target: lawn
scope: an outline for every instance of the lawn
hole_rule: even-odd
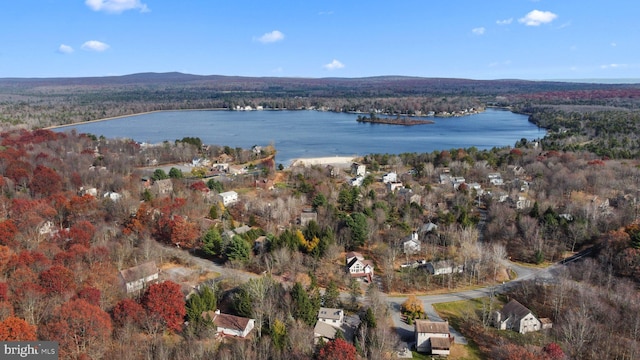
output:
[[[477,319],[482,310],[483,302],[489,300],[486,298],[475,299],[445,303],[434,304],[433,307],[443,319],[447,319],[452,327],[460,332],[460,325],[464,319],[472,317]],[[486,359],[480,351],[479,347],[472,340],[467,338],[468,345],[455,344],[451,349],[451,353],[448,359],[461,360],[481,360]]]

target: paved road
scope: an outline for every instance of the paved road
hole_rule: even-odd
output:
[[[562,265],[558,264],[542,269],[526,267],[504,260],[505,267],[514,271],[517,275],[515,279],[509,282],[495,286],[490,286],[478,289],[443,294],[418,296],[424,305],[425,311],[429,319],[433,321],[444,321],[437,313],[433,307],[433,304],[442,303],[479,298],[488,296],[493,292],[505,292],[509,287],[514,286],[520,281],[535,278],[551,278],[555,274],[555,270]],[[400,311],[401,305],[406,299],[406,295],[397,297],[387,296],[387,302],[392,314],[393,323],[396,330],[402,341],[409,343],[414,342],[414,326],[408,324],[402,320]],[[451,333],[455,338],[455,342],[459,344],[467,344],[467,341],[462,334],[450,326]]]

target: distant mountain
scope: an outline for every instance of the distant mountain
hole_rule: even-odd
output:
[[[325,96],[331,94],[343,96],[375,96],[439,94],[468,95],[492,95],[549,91],[584,90],[599,90],[626,87],[637,88],[640,84],[607,84],[592,82],[546,81],[533,81],[512,79],[492,80],[480,80],[449,78],[429,78],[405,76],[381,76],[358,78],[297,78],[275,77],[253,77],[210,75],[197,75],[174,72],[166,73],[142,73],[118,76],[65,78],[0,78],[0,92],[5,93],[17,89],[25,90],[45,87],[78,87],[103,88],[136,87],[156,89],[179,88],[199,88],[211,91],[247,91],[271,93],[283,93]]]

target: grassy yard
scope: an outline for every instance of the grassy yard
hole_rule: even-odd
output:
[[[482,309],[482,303],[488,299],[479,298],[481,299],[475,299],[445,303],[433,304],[434,308],[442,318],[448,320],[452,327],[460,331],[460,325],[464,319],[472,317],[477,318]],[[451,353],[448,359],[461,360],[481,360],[486,359],[481,353],[477,345],[471,339],[467,338],[468,345],[455,344],[451,349]]]

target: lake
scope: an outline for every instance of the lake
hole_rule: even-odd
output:
[[[157,143],[190,137],[199,137],[203,143],[234,147],[249,148],[254,145],[274,145],[277,151],[277,163],[288,165],[293,159],[328,156],[358,156],[374,153],[398,154],[408,152],[422,153],[446,149],[475,147],[479,149],[489,149],[493,147],[512,146],[522,138],[529,140],[545,137],[546,132],[528,121],[527,116],[500,109],[490,108],[481,113],[462,117],[440,118],[430,118],[435,124],[407,126],[382,124],[358,123],[356,114],[313,111],[169,111],[144,114],[103,121],[71,125],[55,129],[55,131],[68,131],[75,129],[81,133],[88,133],[109,138],[129,138],[139,142]]]

